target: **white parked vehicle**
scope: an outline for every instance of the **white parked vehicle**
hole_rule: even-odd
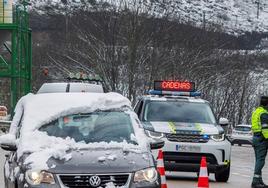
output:
[[[230,174],[231,144],[227,139],[223,129],[220,125],[226,125],[226,118],[221,118],[220,122],[217,122],[208,102],[198,97],[201,93],[195,92],[194,83],[188,82],[166,81],[156,81],[154,84],[154,90],[149,91],[150,95],[143,96],[138,102],[135,107],[135,111],[142,123],[148,137],[161,139],[166,142],[163,148],[165,170],[170,171],[199,172],[201,158],[205,155],[208,165],[208,171],[215,174],[216,181],[223,182],[227,182]]]
[[[83,92],[100,93],[104,93],[104,90],[102,85],[86,83],[78,82],[64,82],[62,83],[44,83],[38,91],[37,93],[39,94],[44,93],[63,93],[68,92],[72,93],[77,92]]]
[[[243,144],[247,144],[252,145],[253,134],[251,130],[251,125],[241,124],[239,125],[238,125],[232,130],[232,134],[231,134],[230,138],[232,145],[237,144],[240,146]]]

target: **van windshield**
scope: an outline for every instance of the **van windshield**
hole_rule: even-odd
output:
[[[79,114],[62,117],[46,125],[42,126],[39,130],[45,132],[50,136],[65,138],[69,137],[74,139],[77,142],[93,143],[98,142],[112,142],[110,141],[121,142],[125,141],[131,143],[132,143],[131,138],[131,134],[135,134],[133,128],[129,115],[123,112],[96,112],[88,114]]]
[[[185,101],[149,101],[151,102],[147,103],[145,107],[144,120],[149,122],[150,121],[171,122],[197,123],[216,124],[216,121],[213,113],[210,107],[207,103],[197,103]]]

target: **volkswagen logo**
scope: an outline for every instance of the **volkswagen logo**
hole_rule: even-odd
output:
[[[98,187],[101,183],[101,180],[99,176],[91,176],[89,179],[89,181],[90,185],[94,187]]]

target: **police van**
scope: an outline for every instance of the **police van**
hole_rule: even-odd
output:
[[[148,95],[141,97],[135,106],[135,111],[142,123],[148,137],[165,141],[165,145],[163,148],[165,171],[174,171],[199,172],[201,157],[205,156],[207,160],[208,170],[211,173],[215,173],[215,179],[219,182],[227,182],[230,174],[231,144],[227,139],[223,129],[220,125],[222,124],[226,124],[226,119],[222,122],[217,121],[210,106],[209,102],[200,98],[201,93],[196,91],[195,87],[195,83],[191,82],[169,81],[154,81],[154,90],[150,90]],[[155,157],[158,151],[154,151]]]

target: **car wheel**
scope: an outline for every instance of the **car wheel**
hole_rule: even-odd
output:
[[[218,169],[215,173],[215,178],[217,182],[227,182],[229,178],[230,174],[230,165],[229,165],[226,167]]]
[[[242,144],[238,144],[238,146],[242,146]]]

